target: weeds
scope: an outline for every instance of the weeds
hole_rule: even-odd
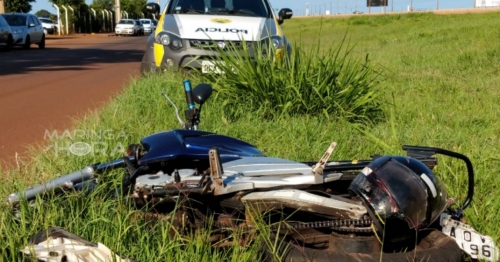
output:
[[[217,64],[222,73],[212,73],[200,76],[218,88],[220,104],[224,105],[225,112],[232,119],[239,118],[248,111],[257,113],[266,119],[274,119],[284,116],[297,116],[304,115],[325,117],[332,120],[341,118],[353,122],[373,122],[381,118],[379,86],[381,81],[381,73],[373,69],[368,58],[361,61],[355,59],[351,56],[351,52],[354,47],[346,43],[347,33],[337,47],[333,45],[322,54],[319,53],[320,47],[324,45],[318,37],[318,42],[308,48],[298,43],[293,43],[291,50],[288,44],[278,39],[274,39],[276,46],[270,44],[258,42],[252,45],[243,42],[243,50],[227,42],[228,51],[223,50],[218,46],[215,50],[221,53],[220,60]],[[277,46],[281,46],[284,50],[278,51]]]

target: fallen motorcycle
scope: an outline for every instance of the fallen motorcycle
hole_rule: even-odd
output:
[[[331,143],[319,161],[298,162],[265,155],[255,146],[235,138],[198,130],[202,106],[212,93],[212,86],[202,83],[192,89],[190,80],[184,80],[187,108],[185,112],[186,123],[181,120],[177,108],[167,95],[163,94],[175,108],[176,115],[183,128],[152,134],[141,139],[140,143],[128,145],[126,157],[108,162],[90,165],[80,170],[10,195],[6,202],[17,209],[22,198],[32,201],[51,192],[88,189],[97,185],[100,177],[110,170],[125,169],[119,195],[133,201],[138,208],[148,207],[151,214],[163,214],[171,217],[174,225],[182,229],[205,230],[212,217],[214,222],[209,225],[214,233],[210,239],[215,247],[229,246],[226,235],[231,229],[256,228],[256,216],[265,215],[273,238],[278,238],[288,243],[281,251],[285,260],[344,261],[406,261],[411,260],[462,261],[466,252],[470,257],[496,261],[500,252],[491,237],[481,235],[463,221],[463,210],[471,204],[474,191],[474,173],[472,163],[465,155],[439,148],[412,146],[403,146],[406,156],[379,155],[365,160],[329,161],[337,143]],[[468,173],[468,195],[461,206],[448,196],[444,186],[432,171],[437,163],[436,153],[462,160],[466,164]]]

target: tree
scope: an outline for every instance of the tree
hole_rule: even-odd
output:
[[[114,10],[114,0],[93,0],[92,5],[91,3],[90,7],[96,10],[104,10],[102,9],[110,10]]]
[[[31,2],[35,2],[35,0],[5,0],[5,11],[8,12],[18,12],[27,13],[31,11],[32,9]]]
[[[48,11],[44,9],[42,9],[38,11],[35,14],[35,16],[40,17],[50,17],[52,14]]]
[[[85,4],[85,1],[83,0],[48,0],[52,3],[61,6],[59,5],[71,6],[74,8],[81,8],[79,7]]]
[[[146,7],[147,1],[145,0],[121,0],[120,6],[122,11],[125,11],[129,13],[129,15],[133,14],[137,14],[138,15],[142,13],[146,12]]]

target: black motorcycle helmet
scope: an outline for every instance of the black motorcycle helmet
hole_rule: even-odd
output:
[[[383,156],[374,160],[357,175],[348,188],[351,194],[358,197],[366,207],[377,229],[378,236],[384,236],[385,241],[396,242],[414,236],[416,231],[427,227],[437,220],[442,212],[448,207],[447,200],[447,193],[441,181],[437,179],[429,168],[422,162],[414,158],[403,156]]]

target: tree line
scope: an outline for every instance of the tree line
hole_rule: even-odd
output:
[[[59,6],[61,24],[65,32],[66,22],[66,12],[62,5],[68,8],[68,29],[69,33],[82,33],[105,32],[109,32],[114,30],[115,18],[114,8],[115,4],[114,0],[93,0],[92,4],[87,5],[84,0],[47,0],[48,2]],[[120,9],[122,12],[121,18],[132,18],[136,19],[141,18],[152,18],[150,14],[146,11],[146,6],[147,0],[120,0]],[[32,11],[32,4],[36,0],[5,0],[5,12],[17,12],[28,13]],[[57,24],[57,11],[52,12],[42,9],[35,12],[35,16],[49,18]],[[104,12],[101,10],[108,10]]]

